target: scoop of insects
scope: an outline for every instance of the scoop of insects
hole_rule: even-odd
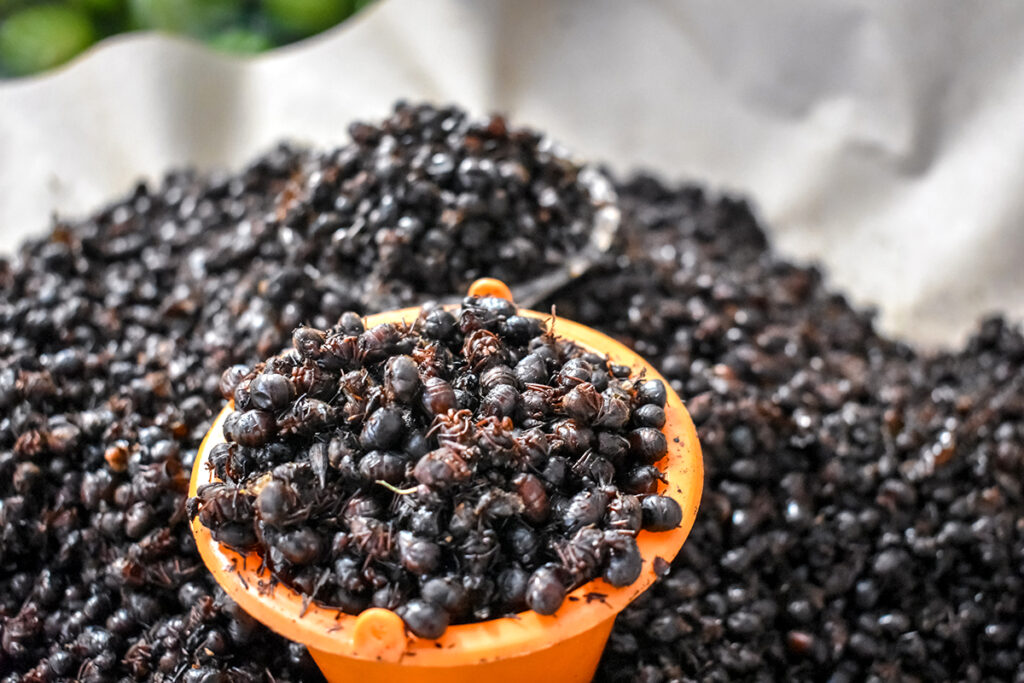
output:
[[[656,465],[668,448],[663,432],[666,389],[659,381],[647,380],[549,332],[544,320],[523,316],[503,298],[467,297],[455,311],[427,304],[412,325],[381,324],[367,329],[355,314],[345,313],[332,329],[297,328],[289,351],[249,368],[233,366],[221,376],[220,391],[236,400],[213,464],[221,481],[201,489],[189,509],[222,543],[262,553],[275,579],[327,605],[355,613],[371,604],[397,610],[411,632],[426,638],[438,638],[449,625],[532,609],[547,615],[558,611],[568,591],[599,576],[619,587],[637,580],[642,564],[635,536],[642,530],[663,531],[679,525],[682,513],[674,499],[656,494],[661,477]]]

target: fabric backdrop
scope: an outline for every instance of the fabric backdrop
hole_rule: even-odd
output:
[[[858,302],[880,307],[882,329],[920,343],[956,344],[981,314],[999,308],[1024,318],[1024,3],[911,0],[895,3],[837,1],[635,0],[385,0],[338,28],[311,40],[248,60],[218,56],[195,44],[160,36],[132,35],[110,39],[72,64],[43,77],[0,83],[0,252],[10,252],[24,235],[45,229],[53,212],[79,216],[131,187],[137,177],[157,178],[170,167],[235,168],[282,138],[323,145],[342,143],[353,117],[381,117],[396,97],[456,102],[478,113],[501,110],[518,122],[543,128],[583,157],[605,161],[619,173],[645,167],[673,181],[698,180],[717,190],[749,194],[768,223],[773,241],[788,257],[822,262],[832,281]]]

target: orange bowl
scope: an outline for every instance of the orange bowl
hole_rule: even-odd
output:
[[[214,541],[209,532],[196,518],[191,525],[201,557],[220,585],[243,609],[277,633],[306,645],[328,681],[407,681],[411,683],[530,680],[585,681],[592,679],[616,615],[656,581],[655,560],[673,561],[694,523],[703,486],[703,464],[695,427],[680,398],[665,383],[668,395],[664,431],[670,449],[657,465],[666,478],[660,492],[675,499],[684,511],[680,526],[668,532],[640,532],[637,539],[644,561],[641,575],[633,584],[618,589],[598,577],[572,591],[556,614],[547,617],[531,611],[489,621],[450,626],[438,640],[422,639],[407,633],[398,614],[375,607],[355,616],[316,603],[306,604],[302,596],[285,585],[275,584],[256,553],[241,554]],[[552,319],[555,333],[652,379],[664,379],[647,361],[620,343],[588,327],[560,318]],[[194,497],[198,486],[216,480],[207,462],[211,448],[224,441],[222,423],[231,409],[230,404],[221,412],[201,445],[192,472],[189,495]],[[414,322],[421,309],[409,308],[368,316],[366,328],[383,323]],[[490,282],[469,290],[474,294],[494,294],[508,298],[505,290],[485,288]],[[520,309],[519,314],[550,320],[552,316]]]

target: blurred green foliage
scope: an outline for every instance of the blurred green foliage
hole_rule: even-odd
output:
[[[12,77],[37,73],[64,63],[106,36],[128,31],[153,30],[195,38],[218,50],[236,54],[253,54],[314,35],[333,26],[370,4],[375,0],[51,0],[0,0],[0,77]]]
[[[314,34],[338,23],[353,11],[352,0],[264,0],[263,5],[267,18],[276,26],[294,36],[301,36]]]

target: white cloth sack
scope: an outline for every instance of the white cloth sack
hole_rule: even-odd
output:
[[[381,118],[397,97],[459,103],[478,113],[504,110],[514,122],[544,128],[582,157],[604,161],[620,173],[639,168],[654,170],[672,182],[690,179],[749,195],[767,222],[775,245],[790,257],[821,262],[834,283],[859,303],[879,306],[883,330],[920,343],[947,346],[958,342],[983,312],[999,309],[1024,317],[1024,3],[909,0],[898,2],[783,0],[753,3],[730,0],[601,0],[385,0],[330,33],[247,61],[214,54],[193,43],[152,35],[127,35],[107,41],[67,67],[42,77],[0,83],[0,252],[11,252],[24,235],[46,229],[52,213],[81,216],[130,188],[136,177],[156,178],[171,167],[236,168],[282,138],[326,146],[345,141],[347,123],[357,117]]]

